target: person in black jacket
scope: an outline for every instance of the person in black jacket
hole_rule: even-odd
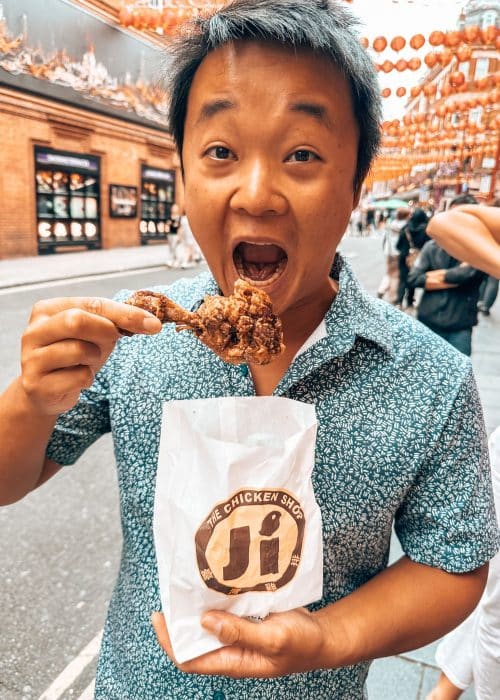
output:
[[[414,301],[414,288],[408,285],[408,277],[411,267],[411,258],[417,254],[430,239],[426,232],[426,228],[429,220],[427,215],[424,210],[420,208],[416,208],[410,217],[407,224],[402,229],[396,246],[399,254],[399,283],[395,304],[401,308],[406,292],[406,300],[407,308],[412,308]]]
[[[481,284],[485,278],[484,273],[452,257],[434,241],[429,241],[424,246],[408,276],[408,285],[414,287],[423,287],[424,291],[417,312],[417,318],[432,330],[446,340],[458,350],[469,356],[471,352],[472,329],[478,322],[477,306]],[[449,206],[456,206],[463,203],[462,198],[457,198]]]

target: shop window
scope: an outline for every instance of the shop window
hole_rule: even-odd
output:
[[[71,247],[84,246],[90,249],[101,248],[100,219],[100,158],[96,156],[64,152],[35,146],[35,176],[38,250],[40,254],[59,252]]]
[[[162,170],[142,165],[141,192],[141,216],[140,225],[141,243],[147,243],[148,241],[166,239],[169,227],[171,207],[175,200],[175,170]]]

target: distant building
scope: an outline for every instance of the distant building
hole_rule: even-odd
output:
[[[389,189],[406,199],[411,198],[436,206],[446,206],[446,201],[467,190],[482,200],[494,197],[500,188],[498,166],[500,140],[498,126],[499,105],[498,100],[498,80],[500,65],[500,53],[494,41],[479,40],[470,44],[470,56],[464,51],[463,61],[453,53],[457,48],[452,49],[447,61],[438,62],[420,82],[421,92],[406,104],[404,119],[415,134],[415,145],[402,153],[402,159],[410,160],[415,157],[411,172],[383,185],[377,182],[378,189]],[[477,27],[484,31],[489,27],[500,27],[500,0],[468,0],[458,20],[457,29]],[[464,85],[450,87],[450,76],[455,77],[458,72],[464,75]],[[430,47],[426,51],[442,52],[444,46]]]

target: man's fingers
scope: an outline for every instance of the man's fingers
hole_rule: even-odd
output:
[[[57,369],[86,365],[90,367],[95,371],[99,369],[105,359],[105,355],[96,344],[80,340],[70,339],[51,344],[49,347],[36,348],[31,359],[30,371],[37,375],[42,375]]]
[[[132,333],[158,333],[161,329],[161,322],[152,314],[131,305],[100,297],[69,297],[41,301],[34,305],[32,317],[33,321],[65,312],[69,313],[69,322],[78,328],[80,316],[87,314],[104,318],[112,322],[116,327]]]
[[[286,630],[283,626],[276,623],[270,618],[262,622],[254,622],[228,613],[216,612],[211,612],[204,615],[202,619],[202,626],[217,637],[223,644],[234,645],[262,653],[267,656],[274,656],[282,653],[286,647],[288,636]]]

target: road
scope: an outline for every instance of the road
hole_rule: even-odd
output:
[[[0,699],[5,700],[90,700],[96,653],[107,605],[119,562],[121,541],[114,462],[110,439],[106,435],[90,449],[74,467],[68,467],[40,489],[18,503],[0,510],[0,554],[2,566],[0,581]],[[174,279],[179,273],[163,271],[145,272],[75,281],[0,293],[2,308],[2,333],[0,337],[0,391],[18,371],[19,340],[34,301],[51,296],[88,295],[111,296],[120,288],[143,288]],[[497,379],[500,375],[497,357],[494,353],[500,342],[500,313],[495,308],[492,317],[479,328],[476,359],[487,405],[487,417],[490,423],[500,422]],[[378,240],[347,239],[341,246],[367,288],[373,293],[382,273],[383,263]]]

